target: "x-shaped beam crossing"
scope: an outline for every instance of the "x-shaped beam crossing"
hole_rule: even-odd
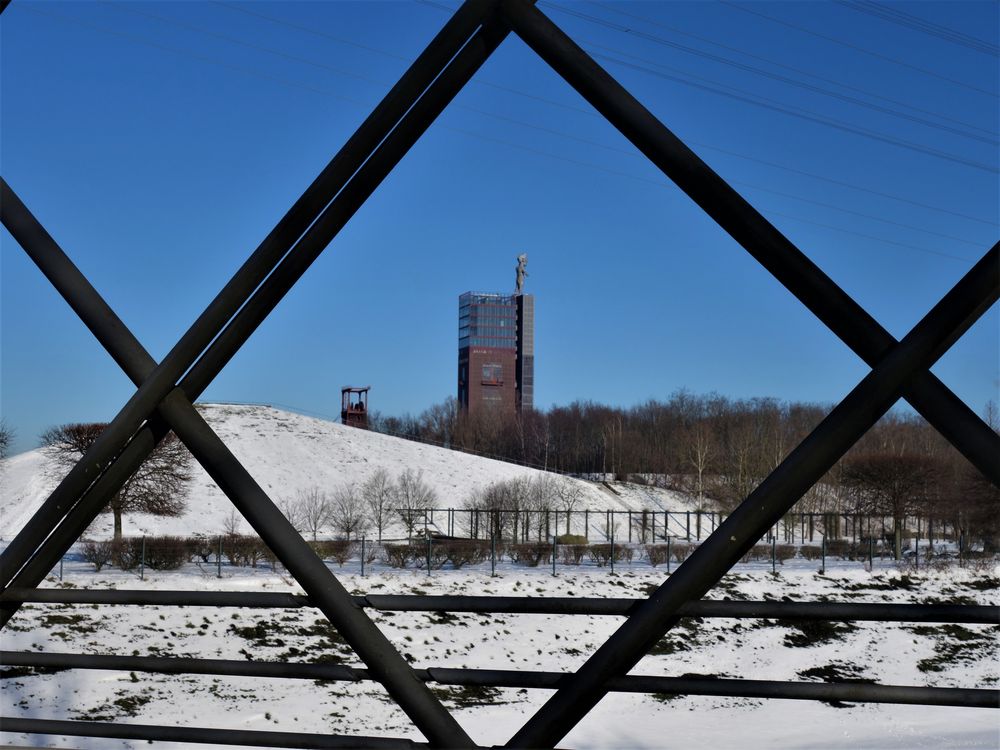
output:
[[[0,219],[137,387],[136,391],[95,444],[63,480],[0,557],[0,583],[5,588],[36,587],[156,445],[172,428],[432,745],[469,748],[473,742],[316,555],[193,407],[196,399],[512,29],[873,369],[862,381],[698,549],[545,704],[507,744],[512,747],[552,747],[606,694],[609,680],[626,674],[677,621],[680,607],[703,596],[776,521],[902,396],[988,477],[1000,487],[1000,438],[928,370],[933,364],[1000,296],[1000,243],[996,244],[902,341],[897,341],[528,0],[467,0],[165,358],[157,364],[7,185],[0,182]],[[20,605],[0,605],[0,628]]]

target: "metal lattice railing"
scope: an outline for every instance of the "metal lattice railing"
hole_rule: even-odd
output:
[[[261,599],[262,594],[238,594],[240,606],[315,606],[327,617],[368,668],[191,660],[61,654],[2,654],[2,663],[313,678],[321,670],[324,679],[373,680],[380,682],[433,747],[475,747],[475,743],[427,687],[426,682],[548,688],[555,693],[508,742],[509,747],[553,747],[610,691],[657,691],[831,700],[836,699],[997,706],[999,691],[846,684],[812,684],[626,676],[650,648],[685,615],[721,606],[714,616],[751,616],[763,606],[783,617],[798,617],[995,622],[997,609],[958,607],[934,611],[925,606],[738,603],[701,602],[703,596],[898,399],[903,398],[991,480],[1000,487],[1000,438],[928,370],[1000,295],[1000,245],[995,245],[901,341],[896,340],[528,0],[467,0],[163,360],[157,364],[4,181],[0,186],[2,222],[137,387],[136,393],[0,556],[0,626],[6,625],[23,602],[56,595],[36,590],[39,583],[164,436],[173,430],[302,587],[306,598]],[[413,669],[365,613],[365,607],[413,606],[470,611],[516,611],[510,600],[352,598],[193,407],[193,403],[458,92],[512,31],[572,86],[873,369],[868,375],[648,599],[625,603],[553,600],[540,606],[570,614],[587,612],[626,615],[625,623],[573,674],[497,670]],[[4,718],[4,731],[290,747],[409,747],[418,743],[384,738]],[[220,606],[231,594],[121,592],[59,592],[67,602],[74,596],[104,597],[120,604],[195,602]]]

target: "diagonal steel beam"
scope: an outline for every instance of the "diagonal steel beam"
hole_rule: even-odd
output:
[[[681,189],[870,366],[874,366],[897,342],[885,329],[627,91],[543,13],[523,0],[502,0],[503,15],[517,34],[540,56]],[[903,394],[910,404],[992,482],[1000,488],[1000,437],[929,371],[914,375]]]
[[[8,583],[51,530],[122,449],[140,426],[209,344],[330,202],[459,50],[493,10],[496,0],[467,0],[447,23],[381,102],[160,363],[143,379],[143,383],[88,452],[60,483],[40,509],[0,555],[0,585]]]
[[[551,747],[562,738],[607,694],[608,681],[627,674],[660,638],[679,621],[679,611],[688,602],[700,599],[801,497],[901,397],[907,379],[930,367],[1000,296],[1000,243],[996,244],[911,331],[788,456],[609,639],[510,740],[507,747]]]
[[[203,357],[182,384],[185,393],[193,400],[216,374],[206,369],[205,360],[213,361],[220,369],[326,245],[332,237],[402,157],[415,141],[500,42],[506,31],[494,28],[484,30],[465,47],[373,155],[290,254],[281,263],[210,349],[215,357]],[[155,423],[140,432],[86,495],[85,508],[73,507],[66,519],[44,544],[32,565],[31,579],[41,579],[68,546],[72,544],[105,502],[131,474],[167,431],[164,427],[154,438]],[[18,585],[33,585],[20,575]]]
[[[160,416],[171,424],[180,437],[262,538],[386,689],[418,728],[435,744],[446,747],[472,746],[471,740],[414,671],[278,509],[207,424],[179,389],[173,390],[157,409]],[[141,383],[142,375],[155,367],[155,361],[26,207],[8,184],[0,179],[0,200],[3,204],[4,222],[25,250],[133,381]],[[5,624],[17,609],[5,606],[2,615]],[[43,576],[50,567],[43,563],[39,567]]]
[[[366,650],[373,656],[370,664],[383,673],[382,681],[419,728],[438,745],[465,746],[472,743],[424,686],[415,691],[412,670],[349,598],[332,576],[198,415],[181,389],[176,389],[159,405],[160,414],[166,416],[182,439],[305,588],[325,574],[328,579],[316,592],[339,606],[321,607],[361,656]],[[269,296],[273,307],[329,241],[322,236],[334,225],[339,229],[508,33],[495,25],[477,35],[461,52],[333,204],[341,211],[325,212],[292,253],[300,258],[309,256],[309,252],[299,252],[305,244],[313,253],[305,262],[282,263],[279,267],[293,269],[274,284],[275,273],[264,285],[276,292]],[[137,384],[155,364],[42,229],[4,183],[8,209],[4,222],[28,250],[32,238],[47,245],[48,254],[30,253]],[[49,559],[62,553],[104,505],[92,490],[87,500],[73,508],[74,523],[59,525],[60,543],[46,543],[48,554],[37,557],[14,582],[18,585],[35,585],[51,566]],[[133,468],[167,430],[158,420],[144,429],[127,447]],[[238,330],[249,337],[250,328],[231,325],[226,331]],[[113,485],[102,480],[97,484],[107,494]],[[119,470],[120,477],[127,477],[132,471]],[[340,588],[331,599],[329,587]],[[264,307],[257,303],[252,308],[259,313]],[[385,649],[376,650],[380,638]]]

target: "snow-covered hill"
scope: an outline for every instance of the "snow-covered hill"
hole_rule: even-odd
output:
[[[535,478],[543,473],[537,470],[358,429],[265,406],[221,405],[205,404],[198,407],[204,417],[276,503],[294,499],[298,492],[314,487],[329,491],[344,483],[362,483],[382,466],[393,478],[408,468],[422,473],[423,480],[435,490],[440,508],[462,508],[469,495],[497,481],[521,477]],[[8,458],[0,464],[0,539],[10,539],[39,507],[65,471],[40,449]],[[125,534],[214,534],[223,532],[233,507],[203,469],[195,463],[185,514],[175,518],[158,518],[142,514],[126,516],[124,523]],[[692,510],[691,499],[679,493],[627,484],[614,484],[614,492],[602,484],[557,476],[556,481],[572,483],[580,490],[576,510]],[[111,536],[111,515],[102,515],[88,533],[95,537]]]

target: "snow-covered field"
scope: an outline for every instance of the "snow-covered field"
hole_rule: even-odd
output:
[[[377,684],[82,670],[44,671],[8,669],[0,682],[4,716],[300,732],[422,738]],[[855,623],[805,629],[772,620],[686,620],[634,669],[632,674],[695,675],[772,680],[868,679],[883,684],[995,688],[1000,682],[1000,625],[976,626]],[[803,701],[611,694],[559,746],[579,748],[915,748],[1000,747],[997,710],[887,705],[835,705]],[[337,633],[312,609],[269,610],[156,607],[26,605],[0,634],[3,650],[339,663],[362,666]],[[439,507],[460,507],[470,494],[497,480],[539,476],[534,470],[355,429],[266,407],[207,405],[198,408],[266,491],[279,503],[312,486],[329,491],[346,482],[361,483],[380,466],[393,475],[417,468],[439,496]],[[621,617],[367,612],[416,667],[497,668],[569,672],[581,666],[622,621]],[[769,562],[740,565],[710,594],[710,598],[810,601],[997,603],[998,570],[947,569],[905,573],[878,559],[872,572],[856,562],[827,561],[826,575],[817,574],[818,562],[796,558],[771,575]],[[333,571],[353,593],[642,597],[668,573],[637,559],[612,571],[594,565],[529,568],[503,561],[492,578],[489,561],[461,570],[395,570],[377,562],[361,577],[357,559]],[[301,592],[282,569],[223,567],[190,563],[176,571],[123,572],[109,567],[96,574],[76,550],[43,586],[176,590]],[[503,744],[550,695],[542,690],[464,688],[432,685],[474,739],[482,745]],[[15,535],[57,482],[59,471],[42,451],[31,451],[0,463],[0,540]],[[217,535],[225,531],[232,506],[198,466],[188,490],[187,512],[177,518],[126,515],[125,534]],[[693,510],[691,497],[635,485],[604,485],[565,478],[579,488],[578,510]],[[20,745],[99,748],[138,747],[144,743],[1,733],[0,740]],[[103,515],[87,535],[109,538],[111,518]]]
[[[394,478],[407,468],[422,472],[422,479],[436,492],[439,508],[461,508],[470,495],[494,482],[520,477],[534,478],[545,474],[533,469],[371,432],[264,406],[247,406],[202,404],[198,410],[277,505],[294,499],[298,492],[314,487],[329,492],[346,483],[361,484],[382,467]],[[66,469],[56,464],[43,450],[37,449],[0,461],[0,539],[11,539],[52,491]],[[215,535],[224,531],[233,506],[201,467],[193,463],[192,479],[187,490],[187,512],[176,518],[159,518],[137,513],[124,517],[125,535]],[[646,509],[683,511],[695,509],[693,499],[680,493],[628,484],[616,485],[616,494],[601,484],[548,474],[578,490],[577,510],[633,510]],[[93,538],[110,538],[113,520],[108,514],[100,516],[87,533]]]
[[[1000,626],[913,625],[890,623],[851,623],[807,631],[772,620],[685,619],[632,673],[673,676],[689,674],[774,680],[868,679],[884,684],[995,688],[1000,682]],[[71,670],[50,674],[14,675],[2,680],[3,713],[10,716],[421,738],[376,683],[319,683],[311,680],[159,675],[124,671]],[[576,748],[755,747],[780,748],[995,748],[1000,746],[998,711],[986,709],[887,705],[834,705],[803,701],[611,694],[559,746]],[[308,662],[328,660],[362,666],[350,650],[312,609],[266,610],[157,607],[26,605],[2,633],[3,649],[126,655],[132,654]],[[435,666],[564,671],[576,670],[622,621],[620,617],[413,613],[367,611],[416,668]],[[946,570],[904,574],[889,565],[868,573],[857,563],[836,563],[819,576],[813,563],[790,561],[773,577],[767,565],[740,565],[708,598],[812,601],[997,603],[997,571]],[[351,564],[333,571],[353,593],[643,597],[665,574],[642,565],[582,569],[553,577],[547,570],[502,565],[491,578],[488,563],[467,571],[394,571],[378,567],[363,578]],[[63,583],[51,576],[45,586],[301,592],[281,570],[224,568],[222,579],[193,565],[173,572],[145,571],[145,576],[106,569],[98,573],[81,560],[66,564]],[[482,745],[503,744],[550,693],[542,690],[434,688],[463,726]],[[145,743],[2,734],[5,743],[88,748],[137,747]]]

